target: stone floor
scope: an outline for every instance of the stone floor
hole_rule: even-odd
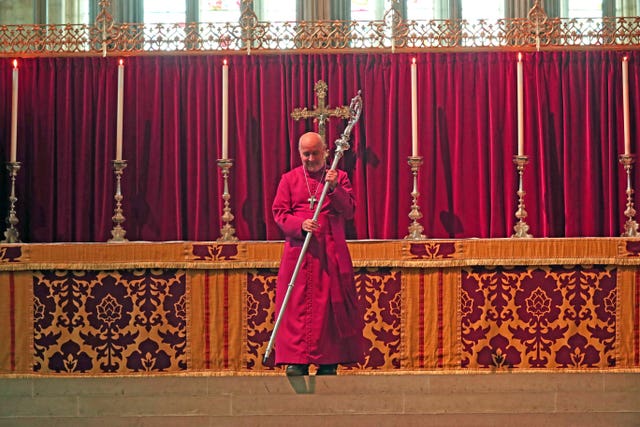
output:
[[[71,378],[33,377],[0,379],[0,426],[226,426],[275,426],[301,424],[305,427],[318,426],[508,426],[640,426],[640,373],[493,373],[479,374],[403,373],[378,375],[354,374],[331,377],[239,376],[191,376]]]

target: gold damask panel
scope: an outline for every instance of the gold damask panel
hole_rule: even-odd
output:
[[[462,347],[461,368],[507,368],[512,369],[533,368],[562,369],[613,368],[618,366],[617,332],[619,315],[617,269],[612,266],[565,266],[496,268],[476,267],[462,270],[460,302],[461,320],[460,342]]]
[[[155,269],[125,271],[70,271],[54,270],[33,272],[33,371],[40,373],[92,373],[179,372],[187,369],[187,342],[186,338],[187,310],[185,271]]]
[[[244,332],[243,337],[243,368],[249,371],[273,370],[275,357],[276,347],[267,361],[267,367],[263,363],[263,359],[275,322],[275,294],[278,269],[258,269],[248,271],[246,275],[246,286],[243,298],[245,303],[243,321]]]
[[[400,368],[402,363],[402,313],[403,309],[402,302],[402,273],[399,269],[383,268],[363,268],[357,270],[355,276],[358,293],[360,300],[365,305],[365,322],[364,335],[370,344],[364,363],[356,368],[375,370],[388,370]]]

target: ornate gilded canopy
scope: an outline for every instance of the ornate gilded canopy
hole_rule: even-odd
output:
[[[0,56],[134,55],[168,53],[177,54],[244,54],[284,52],[327,51],[340,52],[369,50],[380,51],[463,50],[513,50],[586,49],[590,48],[621,49],[635,48],[640,45],[640,17],[612,17],[581,19],[555,18],[546,14],[539,0],[535,1],[526,18],[468,21],[464,19],[430,20],[407,20],[402,18],[397,1],[392,2],[383,19],[376,21],[327,21],[267,22],[259,21],[253,10],[253,0],[241,0],[241,16],[238,22],[217,23],[209,22],[194,22],[171,24],[120,23],[115,21],[111,13],[111,0],[100,0],[97,18],[94,24],[37,25],[0,25]]]

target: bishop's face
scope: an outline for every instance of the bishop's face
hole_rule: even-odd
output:
[[[305,168],[310,172],[316,172],[322,170],[325,166],[326,151],[322,140],[317,135],[311,134],[306,135],[300,140],[299,149],[301,160]]]

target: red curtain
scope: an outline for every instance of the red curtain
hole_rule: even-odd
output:
[[[363,114],[352,135],[351,147],[339,165],[350,174],[358,203],[356,217],[350,225],[350,239],[402,239],[408,232],[413,180],[407,159],[411,152],[411,58],[416,57],[418,78],[419,154],[424,159],[417,178],[424,233],[431,238],[509,237],[516,221],[518,175],[513,160],[517,143],[516,85],[516,53],[509,52],[399,54],[375,53],[229,56],[229,154],[233,161],[229,179],[230,203],[237,235],[242,240],[276,240],[282,237],[269,211],[281,173],[298,164],[297,139],[301,133],[316,126],[311,120],[295,121],[289,116],[293,108],[318,105],[312,90],[317,79],[327,81],[329,107],[347,104],[360,88],[364,103]],[[525,151],[530,160],[523,173],[527,219],[534,237],[615,236],[623,232],[626,177],[617,157],[623,150],[621,58],[629,55],[632,152],[638,151],[637,128],[640,100],[640,53],[615,51],[524,53]],[[125,57],[124,154],[127,163],[122,182],[126,237],[131,240],[214,240],[220,236],[223,184],[217,162],[221,152],[221,72],[223,56]],[[106,241],[113,224],[115,181],[111,161],[115,156],[117,58],[19,58],[18,161],[23,163],[17,178],[18,231],[25,242]],[[5,59],[0,70],[0,157],[9,158],[11,105],[11,59]],[[326,137],[332,150],[345,124],[342,119],[331,119]],[[6,172],[0,176],[0,209],[7,216],[9,180]],[[633,186],[640,184],[640,174],[634,172]]]

